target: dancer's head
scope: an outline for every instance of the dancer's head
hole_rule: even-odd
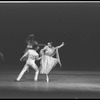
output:
[[[49,42],[47,43],[48,47],[52,47],[52,42]]]
[[[34,34],[30,34],[27,38],[27,40],[34,40]]]
[[[39,46],[36,46],[34,49],[35,51],[39,50]]]
[[[26,39],[26,40],[27,45],[29,41],[34,41],[34,34],[30,34]]]
[[[38,45],[38,42],[36,41],[32,41],[34,45]]]
[[[27,45],[32,46],[33,46],[33,43],[30,39],[28,42],[27,40]]]

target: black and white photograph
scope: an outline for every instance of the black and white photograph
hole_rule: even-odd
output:
[[[40,99],[46,98],[49,99],[56,99],[54,98],[62,99],[66,98],[81,99],[93,99],[100,98],[100,1],[0,1],[0,99],[4,98],[8,99],[11,98],[20,99],[18,98],[29,99],[33,98]]]

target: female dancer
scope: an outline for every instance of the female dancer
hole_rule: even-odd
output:
[[[56,64],[59,63],[61,67],[60,57],[59,56],[58,49],[62,47],[64,44],[64,42],[61,42],[63,43],[59,46],[54,47],[53,48],[52,43],[49,42],[43,49],[42,48],[40,52],[41,56],[41,60],[40,65],[41,63],[40,70],[41,75],[42,74],[46,74],[46,79],[48,83],[49,81],[48,73],[49,75],[49,73]],[[56,54],[56,58],[52,57]],[[40,58],[39,57],[39,59],[40,59]]]

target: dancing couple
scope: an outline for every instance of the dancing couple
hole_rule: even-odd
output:
[[[64,47],[64,42],[61,42],[63,43],[59,46],[54,47],[52,44],[52,42],[47,43],[47,45],[43,44],[38,44],[38,42],[37,42],[32,39],[32,40],[30,39],[28,40],[27,41],[27,47],[24,53],[26,53],[21,57],[20,61],[26,60],[26,64],[24,66],[22,70],[18,76],[16,80],[16,81],[20,81],[20,80],[26,71],[28,71],[29,67],[32,67],[35,71],[34,81],[37,81],[38,79],[39,71],[41,75],[42,74],[45,74],[46,76],[46,81],[49,82],[49,78],[48,75],[52,69],[53,68],[55,67],[57,63],[59,63],[61,67],[60,57],[59,56],[58,49],[62,47],[63,45]],[[38,55],[37,51],[39,48],[39,46],[44,46],[44,48],[40,50],[40,52]],[[35,62],[35,61],[39,60],[40,60],[40,67],[37,66]],[[56,56],[55,58],[53,57],[55,54]]]

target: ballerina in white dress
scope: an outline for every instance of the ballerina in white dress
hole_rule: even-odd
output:
[[[48,45],[46,45],[43,49],[42,48],[40,52],[41,56],[41,60],[40,65],[41,63],[40,70],[41,75],[42,74],[46,74],[46,78],[47,82],[49,82],[49,78],[48,75],[52,69],[54,67],[55,67],[56,64],[59,63],[61,67],[60,57],[59,56],[58,49],[62,47],[63,45],[64,47],[64,42],[61,42],[63,43],[59,46],[54,47],[53,48],[52,43],[49,42]],[[56,54],[56,58],[52,57]]]

